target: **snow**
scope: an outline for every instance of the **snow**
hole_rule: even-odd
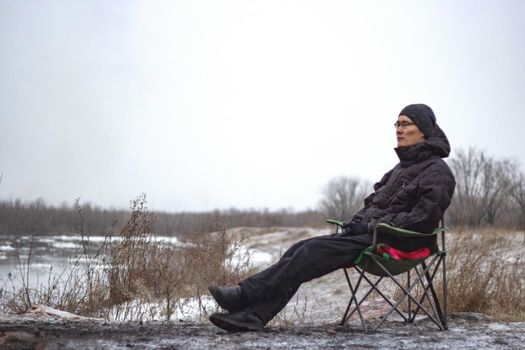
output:
[[[266,252],[253,250],[250,260],[251,265],[255,267],[267,266],[268,265],[272,262],[272,254]]]
[[[488,328],[492,329],[490,330],[501,331],[506,331],[510,330],[510,327],[507,325],[502,323],[496,322],[488,324]]]
[[[128,303],[115,307],[110,313],[109,320],[119,322],[128,321],[131,316],[133,320],[139,319],[142,321],[165,321],[167,318],[166,311],[167,307],[165,301],[147,303],[140,300],[135,300]],[[217,310],[217,303],[209,296],[206,295],[201,297],[186,298],[182,298],[173,306],[173,312],[170,319],[174,320],[178,320],[186,322],[200,322],[204,317],[204,309],[207,315]]]
[[[75,249],[79,247],[79,243],[67,242],[54,242],[52,243],[53,247],[54,247],[58,249]]]
[[[10,245],[4,244],[6,245],[0,245],[0,251],[13,251],[16,249]]]
[[[249,262],[252,267],[262,267],[267,265],[271,263],[273,259],[272,254],[260,250],[249,248],[245,245],[242,245],[238,247],[230,261],[227,262],[228,265],[233,266],[238,266],[249,257]]]
[[[209,296],[204,296],[200,298],[191,298],[181,299],[181,300],[173,316],[173,319],[180,320],[197,322],[202,319],[202,310],[203,308],[209,314],[217,309],[217,305],[213,298]],[[200,308],[201,305],[202,309]]]
[[[63,311],[44,305],[38,304],[34,304],[30,310],[27,314],[31,315],[42,316],[49,316],[64,319],[74,320],[87,319],[92,319],[94,318],[89,318]]]

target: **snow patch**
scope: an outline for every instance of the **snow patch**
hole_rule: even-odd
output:
[[[52,244],[54,248],[63,249],[75,249],[79,247],[79,243],[69,242],[54,242]]]
[[[272,256],[270,253],[261,251],[254,251],[250,258],[250,262],[252,266],[257,267],[264,266],[270,264],[273,260]]]
[[[13,251],[16,249],[10,245],[0,245],[0,251]]]
[[[135,320],[139,319],[143,321],[163,321],[167,320],[167,306],[165,301],[146,303],[139,300],[133,300],[133,301],[116,307],[110,312],[109,319],[112,321],[127,321],[131,318]],[[213,310],[217,309],[217,303],[209,296],[205,295],[200,297],[184,298],[179,299],[173,307],[170,319],[175,320],[191,322],[197,322],[201,321],[203,316],[210,314]]]
[[[84,319],[94,319],[92,318],[85,317],[64,311],[59,310],[45,305],[40,304],[36,304],[25,314],[29,314],[41,316],[48,316],[55,317],[63,319],[73,319],[77,320]]]
[[[202,296],[200,299],[195,297],[191,298],[184,298],[179,300],[178,306],[173,316],[172,317],[179,320],[190,321],[199,321],[202,316],[203,310],[207,311],[216,309],[217,305],[211,296]]]
[[[242,266],[244,261],[246,261],[249,257],[250,266],[255,267],[260,267],[272,262],[272,255],[266,252],[250,248],[244,245],[240,245],[237,249],[231,259],[230,259],[225,262],[227,266],[231,266],[233,267],[238,266]]]
[[[500,323],[490,323],[489,325],[488,323],[488,328],[489,328],[496,331],[508,331],[512,329],[507,325]]]

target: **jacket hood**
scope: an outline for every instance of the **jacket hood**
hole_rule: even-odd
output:
[[[441,158],[445,158],[449,156],[450,152],[450,145],[447,137],[441,128],[437,124],[429,138],[423,143],[428,145],[436,155],[440,156]]]
[[[441,128],[436,124],[430,136],[422,143],[407,147],[396,147],[395,150],[402,164],[415,162],[423,160],[435,155],[444,158],[448,157],[450,153],[450,145],[447,137]]]

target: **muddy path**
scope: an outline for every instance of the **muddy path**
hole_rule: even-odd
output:
[[[377,332],[373,334],[363,333],[355,324],[340,326],[334,324],[310,325],[271,326],[261,332],[239,333],[229,333],[221,330],[208,323],[176,322],[107,322],[96,320],[81,320],[43,319],[15,316],[1,316],[0,321],[0,349],[38,349],[42,350],[67,349],[220,349],[336,349],[347,348],[370,349],[508,349],[523,349],[525,342],[525,323],[502,323],[484,316],[475,314],[462,314],[451,317],[449,331],[438,331],[432,323],[422,320],[412,325],[396,321],[388,322]]]

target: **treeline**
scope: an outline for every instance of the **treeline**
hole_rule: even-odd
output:
[[[35,235],[78,234],[81,230],[92,235],[105,235],[111,232],[117,233],[126,223],[130,215],[131,210],[110,210],[87,204],[64,205],[59,206],[47,205],[43,199],[30,202],[24,202],[20,200],[0,201],[0,234]],[[258,227],[287,226],[317,226],[324,218],[320,212],[314,210],[299,212],[284,209],[275,211],[265,210],[247,210],[229,209],[206,212],[184,212],[178,213],[154,212],[153,232],[160,235],[175,235],[208,232],[217,230],[219,224],[225,225],[227,228],[243,226]]]
[[[497,159],[476,148],[456,150],[448,162],[455,176],[457,183],[453,200],[445,215],[445,224],[450,227],[466,227],[497,226],[512,229],[525,230],[525,176],[518,162],[507,158]],[[244,210],[232,209],[207,212],[155,213],[154,232],[161,235],[171,235],[188,234],[215,231],[219,222],[228,228],[241,226],[260,227],[285,226],[318,226],[323,224],[325,218],[349,219],[362,205],[364,196],[370,192],[372,187],[369,182],[356,177],[344,177],[332,178],[324,188],[318,210],[295,212],[291,210]],[[81,225],[86,233],[96,235],[104,235],[110,232],[119,232],[129,218],[130,211],[105,209],[88,204],[52,206],[40,199],[32,202],[24,202],[20,200],[0,201],[0,234],[46,235],[79,233]]]
[[[24,202],[19,199],[9,201],[7,200],[0,201],[0,234],[33,235],[41,235],[62,234],[79,233],[82,225],[86,232],[97,234],[109,232],[113,228],[118,227],[123,225],[129,216],[129,212],[122,210],[108,210],[92,206],[91,204],[85,204],[78,207],[71,205],[64,204],[60,206],[47,205],[44,200],[40,199],[30,202]]]

